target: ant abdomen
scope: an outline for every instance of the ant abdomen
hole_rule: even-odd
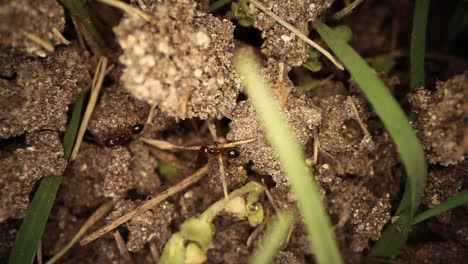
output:
[[[111,148],[122,144],[125,142],[129,139],[130,139],[131,135],[135,135],[140,133],[143,131],[144,125],[141,124],[137,124],[133,126],[123,134],[107,139],[104,141],[104,145]]]

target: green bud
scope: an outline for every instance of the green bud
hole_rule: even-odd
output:
[[[207,259],[207,257],[205,253],[197,244],[192,242],[187,245],[185,253],[185,264],[199,264],[204,263]]]
[[[192,241],[197,242],[203,250],[207,250],[211,247],[212,243],[213,230],[210,222],[205,221],[197,218],[190,218],[183,222],[180,228],[180,232],[185,239]]]
[[[163,249],[162,255],[160,259],[160,263],[163,264],[183,264],[184,262],[185,256],[185,252],[184,239],[180,233],[174,233],[169,240],[165,245]]]
[[[256,226],[263,222],[264,218],[264,212],[262,204],[257,202],[257,203],[252,204],[249,208],[248,216],[247,217],[250,225],[252,226]]]

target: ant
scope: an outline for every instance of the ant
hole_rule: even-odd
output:
[[[236,158],[240,155],[240,153],[237,149],[230,147],[232,148],[214,148],[206,146],[201,146],[199,150],[199,154],[205,154],[205,155],[209,154],[214,156],[217,155],[221,155],[219,154],[226,156],[231,159]]]
[[[104,145],[107,147],[111,148],[120,145],[126,141],[132,136],[130,135],[135,135],[140,133],[143,131],[144,125],[140,124],[135,124],[137,125],[134,125],[127,131],[123,134],[110,138],[109,138],[104,141]]]

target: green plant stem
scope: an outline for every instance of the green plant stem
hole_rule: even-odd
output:
[[[410,71],[410,88],[412,91],[416,89],[425,85],[425,80],[424,67],[426,34],[428,11],[429,13],[430,0],[416,0],[415,3],[413,19],[412,37],[411,38],[410,62],[411,66]]]
[[[44,230],[58,190],[61,182],[62,176],[47,176],[42,179],[38,189],[36,192],[29,208],[17,234],[15,243],[10,253],[9,264],[23,264],[32,263],[36,254],[38,245]],[[82,92],[77,98],[75,102],[71,119],[63,140],[64,148],[64,157],[68,160],[72,149],[74,140],[76,136],[80,121],[86,92]]]
[[[413,218],[412,225],[414,225],[426,220],[430,218],[438,215],[444,212],[452,209],[462,205],[468,203],[468,190],[466,190],[459,193],[455,196],[450,198],[438,205],[417,215]]]
[[[266,232],[262,243],[256,251],[249,261],[249,263],[254,264],[266,264],[273,263],[276,255],[278,251],[285,241],[287,237],[289,231],[293,223],[293,217],[291,213],[287,212],[279,212],[272,220],[270,226]]]
[[[313,250],[318,263],[333,263],[338,264],[343,262],[336,244],[330,222],[324,207],[322,204],[321,197],[315,184],[314,177],[305,162],[305,158],[302,148],[296,139],[291,127],[284,116],[284,112],[280,109],[279,104],[275,101],[273,93],[264,80],[258,63],[252,50],[247,48],[242,48],[237,51],[235,55],[234,62],[236,69],[249,96],[249,100],[255,108],[265,129],[268,138],[281,162],[281,165],[287,176],[293,192],[303,216]]]
[[[220,213],[233,198],[238,197],[244,195],[248,193],[259,193],[264,191],[264,187],[260,184],[256,182],[251,181],[242,187],[233,191],[229,194],[227,199],[223,199],[217,202],[212,205],[202,213],[198,218],[207,222],[212,222],[216,215]]]
[[[232,2],[232,0],[218,0],[209,5],[208,10],[209,13],[211,13],[228,4]]]

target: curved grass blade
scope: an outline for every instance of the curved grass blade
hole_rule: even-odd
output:
[[[35,194],[30,206],[17,234],[15,243],[9,257],[9,264],[21,264],[32,263],[36,254],[37,248],[48,219],[55,197],[61,182],[62,176],[47,176],[42,179],[38,189]],[[70,155],[80,122],[85,95],[85,92],[80,93],[75,102],[71,119],[68,127],[63,139],[64,149],[64,155],[67,161]]]
[[[336,243],[328,216],[323,205],[312,173],[308,168],[305,162],[305,157],[301,147],[294,135],[291,128],[278,104],[275,100],[271,90],[267,85],[262,76],[259,64],[255,59],[254,52],[247,48],[237,50],[234,60],[235,67],[249,95],[249,99],[259,115],[266,132],[267,136],[280,160],[300,209],[309,235],[309,239],[316,257],[317,263],[343,263]]]
[[[278,251],[283,244],[286,240],[289,231],[293,223],[293,219],[292,215],[288,212],[279,212],[273,219],[270,225],[271,225],[269,229],[267,229],[266,234],[260,247],[256,250],[254,254],[249,261],[249,263],[254,264],[265,264],[274,263],[274,259]]]
[[[413,218],[412,225],[414,225],[426,220],[430,218],[438,215],[444,212],[465,204],[468,203],[468,190],[466,190],[459,193],[455,196],[448,199],[440,204],[417,215]]]
[[[373,255],[382,255],[386,256],[398,254],[401,243],[389,244],[383,242],[387,239],[396,239],[389,236],[400,236],[400,240],[406,241],[408,229],[411,224],[411,220],[419,205],[426,186],[427,170],[427,166],[423,151],[415,132],[413,131],[405,114],[384,84],[367,64],[354,49],[336,36],[332,29],[319,21],[315,21],[314,26],[320,35],[337,56],[343,63],[353,78],[358,84],[364,94],[380,118],[396,146],[396,148],[405,167],[407,178],[405,190],[404,194],[396,213],[398,219],[396,222],[397,227],[391,229],[399,232],[391,232],[391,235],[386,234],[391,231],[385,231],[381,238],[377,243],[372,252]],[[384,243],[384,247],[380,247],[379,243]]]
[[[218,0],[209,5],[208,10],[209,13],[211,13],[226,5],[231,3],[234,0]]]
[[[106,47],[106,43],[103,38],[102,35],[92,20],[86,0],[59,0],[63,5],[74,18],[83,24],[86,29],[90,32],[93,37],[100,46],[100,47],[104,48]]]
[[[430,0],[416,0],[415,3],[413,19],[413,24],[411,41],[410,54],[410,89],[413,90],[425,85],[424,72],[426,32],[428,12],[429,12]]]

